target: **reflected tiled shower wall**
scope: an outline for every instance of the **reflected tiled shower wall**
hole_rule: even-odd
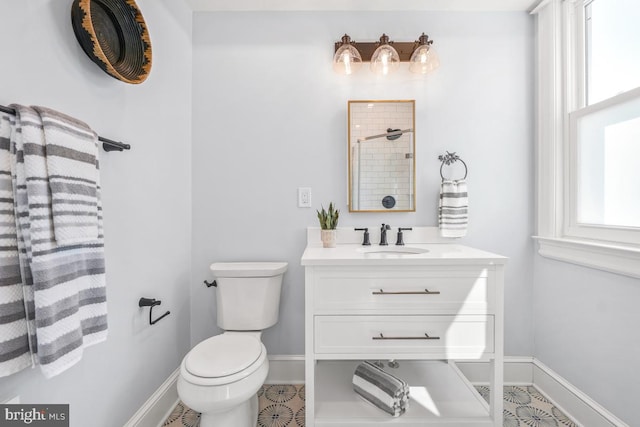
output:
[[[382,200],[385,196],[391,196],[395,198],[397,206],[409,206],[412,184],[411,171],[413,163],[413,133],[402,134],[399,138],[392,140],[382,137],[374,139],[364,140],[365,138],[386,133],[388,128],[405,130],[413,128],[413,103],[377,103],[372,105],[373,112],[362,113],[354,112],[352,118],[355,122],[352,130],[353,138],[352,142],[353,186],[358,192],[358,209],[367,210],[376,210],[383,209]]]

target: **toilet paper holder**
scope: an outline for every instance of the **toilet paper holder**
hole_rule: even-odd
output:
[[[149,316],[149,321],[150,325],[153,325],[162,319],[170,314],[170,311],[168,311],[156,319],[152,321],[152,311],[153,307],[161,304],[162,301],[151,298],[146,298],[142,297],[139,301],[139,307],[150,307]]]

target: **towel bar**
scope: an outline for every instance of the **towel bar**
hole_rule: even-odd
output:
[[[119,151],[128,150],[132,147],[130,145],[120,142],[115,141],[105,138],[98,136],[99,141],[103,143],[103,150],[107,152],[114,151]],[[0,105],[0,111],[8,114],[15,115],[15,111],[13,108],[7,107]]]

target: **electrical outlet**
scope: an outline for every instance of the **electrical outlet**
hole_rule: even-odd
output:
[[[305,207],[310,208],[311,206],[311,188],[307,187],[299,187],[298,190],[298,207]]]

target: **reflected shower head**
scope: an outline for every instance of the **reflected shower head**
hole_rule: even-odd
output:
[[[403,134],[404,133],[400,130],[402,129],[396,129],[388,128],[387,131],[388,135],[386,135],[386,139],[389,140],[396,140],[400,138]]]
[[[402,130],[400,129],[396,129],[388,128],[386,133],[359,138],[357,140],[358,143],[375,139],[385,137],[389,140],[395,140],[401,137],[405,133],[409,133],[414,132],[412,128]]]

